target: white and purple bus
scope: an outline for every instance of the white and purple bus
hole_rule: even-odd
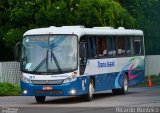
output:
[[[66,26],[58,27],[50,26],[52,27],[33,29],[28,31],[24,33],[23,37],[22,46],[22,51],[20,63],[21,63],[21,70],[22,74],[20,82],[21,82],[21,94],[24,96],[35,96],[36,101],[40,103],[44,102],[46,96],[83,96],[87,101],[91,101],[93,98],[93,93],[106,90],[112,90],[113,93],[118,94],[126,94],[129,86],[135,85],[144,81],[144,61],[145,57],[144,46],[144,42],[143,31],[139,30],[131,29],[126,29],[122,27],[115,29],[111,27],[100,27],[86,28],[82,26]]]

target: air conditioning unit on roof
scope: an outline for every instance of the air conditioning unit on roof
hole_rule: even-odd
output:
[[[48,28],[53,28],[57,26],[51,26]]]
[[[107,26],[109,27],[94,27],[92,28],[99,29],[115,29],[112,27]]]
[[[123,27],[118,27],[118,29],[122,30],[126,29]]]
[[[76,25],[78,26],[74,25],[76,26],[62,26],[62,27],[75,28],[85,28],[85,27],[81,25]]]

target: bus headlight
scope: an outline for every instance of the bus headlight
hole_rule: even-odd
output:
[[[62,82],[65,83],[66,83],[74,81],[77,79],[77,72],[73,72],[72,75],[67,78]]]
[[[29,92],[27,90],[23,90],[23,94],[27,94]]]
[[[76,90],[73,89],[69,91],[71,95],[72,93],[72,95],[76,94]]]
[[[26,83],[31,83],[31,81],[29,79],[22,75],[21,77],[21,81],[25,82]]]

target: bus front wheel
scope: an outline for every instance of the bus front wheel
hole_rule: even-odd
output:
[[[45,98],[47,97],[43,96],[35,96],[36,102],[39,103],[44,103],[45,102]]]
[[[94,87],[94,85],[93,80],[90,80],[88,91],[88,92],[85,96],[85,100],[88,101],[92,101],[93,99]]]

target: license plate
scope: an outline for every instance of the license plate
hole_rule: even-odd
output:
[[[45,86],[44,85],[43,90],[51,90],[54,89],[50,86]]]

